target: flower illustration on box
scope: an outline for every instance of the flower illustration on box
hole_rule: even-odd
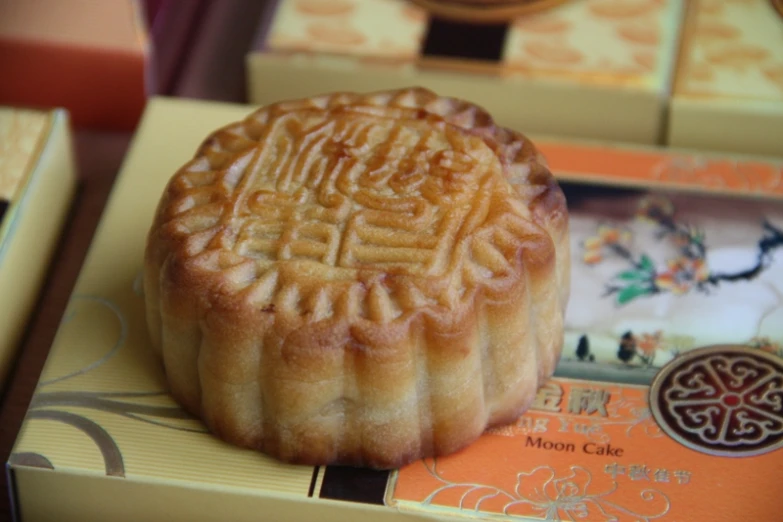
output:
[[[590,470],[575,464],[562,473],[551,466],[539,466],[530,471],[516,473],[514,484],[505,488],[498,485],[452,481],[438,468],[438,459],[426,459],[420,463],[440,485],[422,501],[422,505],[451,506],[460,510],[479,513],[532,518],[539,520],[576,520],[581,519],[606,522],[635,521],[649,522],[663,517],[669,512],[671,505],[669,498],[662,491],[652,488],[639,491],[639,497],[645,509],[629,508],[611,498],[618,488],[617,481],[611,481],[608,485],[598,486]]]
[[[743,270],[732,273],[722,273],[712,272],[707,262],[707,246],[705,234],[700,230],[677,221],[673,204],[666,198],[659,196],[649,196],[639,202],[636,218],[652,223],[658,227],[657,236],[660,241],[669,241],[676,249],[677,255],[666,262],[665,266],[658,266],[646,252],[634,253],[629,246],[633,234],[628,230],[600,224],[595,236],[586,239],[583,244],[583,261],[587,264],[596,264],[610,256],[624,259],[628,265],[627,269],[620,272],[606,286],[605,296],[613,296],[618,306],[625,305],[636,299],[667,292],[676,295],[683,295],[693,291],[709,292],[709,288],[733,282],[753,279],[766,269],[773,251],[783,246],[783,231],[766,221],[762,223],[762,234],[758,241],[756,263]]]
[[[783,215],[779,204],[771,200],[747,200],[579,186],[567,187],[572,223],[572,294],[566,317],[566,346],[556,375],[647,385],[660,367],[696,347],[719,343],[748,345],[783,356],[783,321],[783,288],[780,277],[783,267]]]

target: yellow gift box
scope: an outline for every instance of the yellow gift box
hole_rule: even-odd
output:
[[[783,156],[783,14],[779,15],[769,0],[732,1],[728,0],[695,0],[690,3],[684,34],[683,47],[677,73],[668,131],[668,143],[673,146],[723,151]]]
[[[419,85],[447,95],[473,100],[493,113],[501,124],[526,132],[651,144],[661,143],[665,129],[665,116],[677,51],[684,4],[682,0],[574,0],[514,20],[502,26],[455,26],[433,18],[417,4],[403,0],[280,0],[272,3],[254,51],[247,56],[249,102],[262,105],[284,98],[309,96],[331,91],[369,91]],[[463,47],[462,55],[454,56],[457,42]]]
[[[146,325],[141,281],[146,234],[164,186],[212,130],[246,117],[250,107],[158,98],[150,101],[94,239],[7,465],[17,519],[26,521],[139,520],[323,520],[370,519],[383,521],[449,520],[456,516],[505,519],[655,520],[665,516],[682,522],[760,520],[783,509],[772,474],[782,466],[783,449],[745,458],[719,458],[691,450],[661,432],[648,407],[649,385],[556,377],[540,390],[530,412],[511,425],[493,429],[470,447],[447,458],[420,460],[400,470],[380,471],[332,466],[293,466],[224,443],[207,433],[203,425],[179,408],[167,391],[162,365],[151,346]],[[754,158],[734,159],[701,157],[658,150],[539,140],[540,148],[563,179],[594,183],[622,183],[639,188],[661,185],[687,192],[743,193],[752,198],[732,210],[737,217],[749,214],[743,208],[767,213],[775,230],[783,230],[781,164]],[[590,217],[597,207],[617,214],[628,202],[611,194],[575,205],[572,265],[582,258],[584,238],[605,224],[603,216]],[[656,370],[646,358],[632,366],[611,360],[617,347],[601,345],[600,332],[590,338],[597,362],[576,361],[568,335],[564,352],[572,367],[599,364],[604,357],[612,373],[646,380]],[[730,250],[740,241],[753,250],[760,228],[752,216],[739,232],[724,222],[711,222],[710,239],[715,229],[728,231],[721,239]],[[647,353],[671,351],[666,334],[647,336],[640,330],[628,338]],[[780,350],[778,321],[770,320],[757,334],[775,337],[758,348]],[[773,287],[783,265],[775,260],[752,284]],[[703,335],[712,331],[709,313],[696,323]],[[635,294],[633,306],[656,306],[647,297]],[[673,297],[661,286],[664,309]],[[751,283],[724,283],[731,288],[747,288]],[[622,260],[607,260],[601,271]]]
[[[48,112],[0,107],[0,293],[5,297],[0,320],[0,389],[7,376],[44,279],[62,227],[68,212],[76,184],[76,177],[67,112],[60,110]]]

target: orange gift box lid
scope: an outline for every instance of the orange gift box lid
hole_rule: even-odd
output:
[[[135,125],[143,109],[151,81],[148,64],[150,56],[147,32],[140,2],[135,0],[97,2],[90,0],[11,0],[0,2],[0,70],[4,81],[0,82],[0,104],[23,106],[67,108],[76,126],[112,129],[130,129]]]

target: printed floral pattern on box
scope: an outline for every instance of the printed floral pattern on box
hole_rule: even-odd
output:
[[[427,16],[423,9],[399,0],[282,0],[278,6],[268,40],[269,47],[274,50],[312,52],[413,60],[417,57],[426,26]]]
[[[645,382],[644,368],[654,371],[678,355],[691,349],[716,344],[745,344],[783,356],[783,206],[780,202],[733,199],[688,195],[624,191],[602,192],[596,188],[585,193],[569,188],[572,243],[572,290],[566,317],[566,342],[559,371],[569,370],[568,374]],[[632,378],[628,373],[632,367],[642,372]]]
[[[598,80],[611,81],[613,76],[636,77],[660,86],[668,77],[668,72],[672,69],[683,5],[680,0],[587,0],[569,2],[558,8],[516,20],[512,25],[507,41],[504,62],[511,70],[599,74]]]
[[[677,94],[701,96],[748,98],[783,102],[783,21],[769,0],[697,0],[693,2],[691,15],[686,26],[685,47],[677,88]]]

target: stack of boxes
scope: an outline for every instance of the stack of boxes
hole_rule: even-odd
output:
[[[700,0],[576,0],[496,26],[474,26],[431,18],[419,5],[393,0],[344,1],[336,3],[325,0],[277,0],[271,21],[261,26],[255,47],[248,55],[248,97],[253,104],[335,90],[370,90],[418,85],[449,95],[475,100],[496,115],[499,122],[531,133],[783,157],[783,88],[780,77],[783,64],[783,33],[772,1],[754,0],[741,2]]]

